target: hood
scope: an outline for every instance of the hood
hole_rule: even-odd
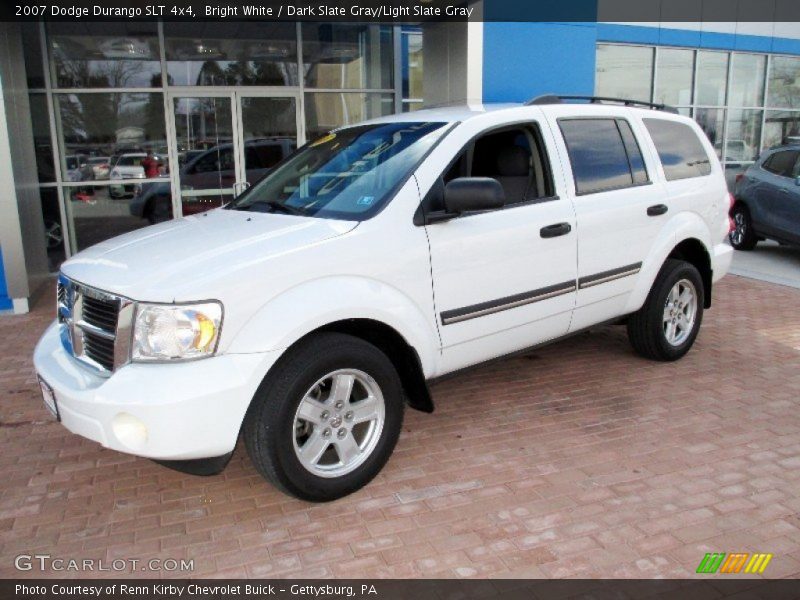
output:
[[[207,289],[206,284],[232,271],[287,255],[348,232],[357,226],[358,222],[275,214],[218,209],[206,213],[170,221],[142,229],[105,241],[79,253],[62,265],[61,271],[68,277],[84,284],[138,300],[173,302],[184,300],[183,295],[192,293],[196,289]]]

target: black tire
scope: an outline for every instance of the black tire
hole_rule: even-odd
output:
[[[758,239],[753,228],[752,219],[748,209],[745,205],[740,203],[734,206],[731,215],[734,221],[735,229],[729,235],[729,240],[731,244],[736,250],[749,251],[756,247]]]
[[[257,391],[243,423],[243,436],[248,453],[256,468],[262,476],[284,492],[304,500],[322,502],[338,499],[359,489],[371,481],[385,465],[393,451],[401,430],[404,411],[404,396],[401,381],[394,366],[385,354],[372,344],[352,336],[333,332],[315,334],[301,341],[287,352],[271,370]],[[295,450],[295,415],[304,396],[319,380],[329,374],[342,369],[356,369],[369,375],[379,387],[384,400],[384,424],[371,453],[356,469],[339,477],[323,477],[311,472],[300,461]]]
[[[664,361],[674,361],[685,355],[692,346],[697,336],[702,321],[704,298],[704,289],[702,277],[696,267],[687,262],[669,258],[662,267],[641,309],[629,317],[627,324],[628,337],[634,349],[641,355],[650,359]],[[694,286],[697,297],[694,320],[687,336],[677,346],[669,342],[665,331],[664,318],[668,297],[674,286],[682,280],[687,280]]]

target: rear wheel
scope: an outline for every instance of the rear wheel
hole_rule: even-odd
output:
[[[674,259],[668,259],[659,273],[642,308],[629,318],[627,328],[630,342],[638,353],[650,359],[666,361],[677,360],[687,353],[695,341],[702,321],[704,290],[702,278],[697,268],[687,262]]]
[[[729,235],[729,239],[731,244],[735,249],[747,251],[751,250],[756,246],[758,239],[753,229],[751,216],[746,206],[739,204],[733,208],[732,216],[734,223],[734,229]]]
[[[400,379],[392,363],[378,348],[358,338],[336,333],[321,333],[302,341],[277,363],[258,390],[244,423],[244,439],[249,454],[258,471],[268,480],[287,493],[309,501],[330,501],[356,491],[374,478],[390,457],[398,438],[403,419],[404,399]]]

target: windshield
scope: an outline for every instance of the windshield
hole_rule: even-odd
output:
[[[226,208],[259,212],[275,212],[349,220],[363,220],[375,214],[391,197],[397,186],[403,183],[410,172],[440,138],[445,131],[444,122],[395,122],[353,127],[331,133],[305,146]]]

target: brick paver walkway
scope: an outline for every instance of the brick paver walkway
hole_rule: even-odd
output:
[[[687,357],[674,364],[651,363],[632,354],[622,327],[602,328],[516,358],[480,368],[434,387],[437,410],[432,416],[409,411],[398,447],[384,472],[368,487],[347,499],[317,506],[283,496],[259,478],[241,446],[224,474],[205,479],[170,471],[149,461],[113,452],[73,435],[49,419],[41,403],[30,360],[34,343],[54,312],[50,296],[41,299],[30,316],[0,317],[0,576],[42,576],[37,569],[22,574],[13,569],[15,555],[45,553],[57,558],[117,559],[194,558],[194,576],[271,577],[503,577],[639,577],[692,575],[705,552],[769,552],[775,555],[764,576],[800,576],[800,291],[730,276],[715,288],[715,307],[707,314],[697,345]]]

